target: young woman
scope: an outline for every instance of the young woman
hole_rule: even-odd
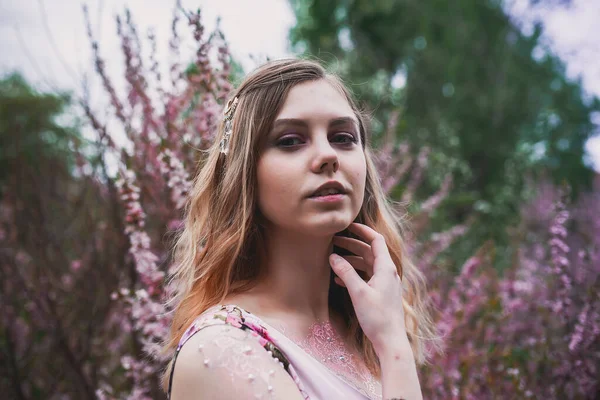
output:
[[[303,60],[281,60],[268,63],[247,76],[228,102],[217,137],[195,182],[188,206],[185,226],[176,246],[177,269],[173,277],[178,286],[172,302],[176,305],[170,339],[165,349],[176,349],[174,357],[165,374],[164,383],[172,400],[211,399],[384,399],[421,399],[416,364],[425,360],[424,340],[435,337],[425,306],[423,276],[407,258],[398,220],[382,191],[367,140],[366,121],[341,81],[314,62]]]

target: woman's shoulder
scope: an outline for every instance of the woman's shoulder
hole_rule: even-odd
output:
[[[296,383],[286,370],[283,363],[273,355],[268,353],[258,340],[248,332],[228,324],[210,326],[199,331],[189,339],[181,349],[174,367],[171,391],[171,400],[196,399],[200,392],[204,398],[216,399],[269,397],[275,399],[302,399]]]
[[[238,330],[244,331],[258,339],[260,344],[264,346],[269,342],[273,342],[266,327],[262,323],[260,319],[237,305],[229,304],[225,305],[217,305],[209,308],[205,311],[193,321],[183,334],[178,346],[180,348],[192,337],[209,326],[225,326],[235,328]]]
[[[254,398],[254,396],[270,394],[274,398],[300,398],[296,383],[289,373],[289,362],[270,340],[267,330],[256,321],[251,314],[233,304],[212,307],[198,317],[186,332],[177,350],[177,362],[174,366],[172,381],[172,400],[192,398],[201,390],[208,398]]]
[[[178,349],[182,348],[184,344],[194,336],[201,330],[210,326],[218,325],[231,324],[234,326],[237,324],[232,324],[234,318],[228,316],[233,313],[232,312],[231,308],[227,308],[223,305],[217,305],[210,307],[195,319],[188,327],[182,336],[178,345]]]

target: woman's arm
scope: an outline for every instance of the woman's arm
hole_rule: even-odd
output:
[[[220,325],[203,328],[184,344],[176,359],[170,400],[199,400],[203,399],[220,400],[232,400],[262,398],[299,400],[303,399],[297,386],[278,361],[261,346],[257,338],[247,332],[228,325]]]
[[[354,223],[347,228],[363,240],[337,236],[333,238],[333,244],[344,248],[357,255],[341,257],[332,253],[330,263],[341,284],[347,288],[359,323],[363,331],[372,343],[380,361],[382,378],[383,400],[395,399],[422,400],[422,395],[413,352],[408,339],[404,317],[403,292],[402,282],[396,266],[390,256],[384,237],[366,225]],[[355,270],[361,270],[367,273],[368,281],[364,281]],[[389,310],[386,314],[380,310]]]
[[[406,336],[401,340],[395,339],[389,341],[387,345],[384,345],[378,353],[381,367],[381,377],[383,400],[395,400],[400,399],[413,400],[422,400],[422,394],[417,372],[417,369],[411,346]]]

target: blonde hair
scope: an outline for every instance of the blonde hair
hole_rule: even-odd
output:
[[[195,180],[186,209],[185,226],[178,236],[175,246],[175,269],[171,277],[171,286],[174,290],[168,304],[174,305],[174,314],[169,338],[164,342],[164,351],[169,352],[176,348],[184,332],[197,317],[210,307],[222,303],[227,295],[246,291],[253,287],[260,275],[259,267],[264,259],[264,232],[257,206],[257,188],[256,168],[259,149],[292,88],[299,83],[318,80],[326,80],[343,93],[358,118],[361,138],[365,154],[367,171],[364,201],[356,221],[366,224],[384,236],[391,256],[403,280],[404,290],[404,307],[407,331],[417,362],[422,363],[427,359],[423,340],[435,338],[434,326],[429,316],[423,275],[409,259],[402,235],[400,219],[383,192],[366,138],[366,119],[339,78],[329,73],[318,63],[306,60],[289,59],[268,62],[247,76],[231,97],[238,98],[227,155],[220,153],[219,142],[225,133],[222,124],[203,166]],[[348,339],[354,342],[364,358],[364,362],[375,376],[380,376],[379,361],[369,340],[361,330],[348,293],[331,281],[330,306],[344,318],[349,327]],[[163,377],[163,385],[166,390],[172,365],[171,361]]]

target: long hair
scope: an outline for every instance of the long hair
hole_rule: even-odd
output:
[[[434,326],[429,316],[423,275],[409,259],[402,235],[401,219],[383,193],[367,140],[367,119],[357,106],[348,90],[337,76],[329,73],[318,63],[306,60],[289,59],[268,62],[246,77],[231,97],[238,97],[229,145],[229,152],[225,155],[220,152],[219,143],[224,134],[224,125],[220,126],[215,140],[202,167],[195,180],[186,208],[185,224],[178,236],[174,248],[175,268],[170,278],[171,296],[167,303],[174,311],[170,337],[165,341],[163,349],[168,352],[176,348],[184,332],[199,315],[212,306],[222,303],[228,294],[245,292],[256,284],[265,255],[263,226],[257,204],[257,184],[256,169],[260,147],[292,88],[302,82],[325,80],[342,92],[358,119],[367,171],[364,201],[356,221],[366,224],[384,236],[392,259],[403,281],[404,309],[408,336],[417,362],[421,363],[426,361],[425,339],[435,339]],[[332,271],[329,297],[330,307],[341,315],[349,327],[348,339],[356,345],[362,355],[366,365],[375,376],[380,377],[380,365],[372,344],[364,334],[355,315],[348,292],[334,283]],[[172,361],[162,378],[165,389],[172,368]]]

